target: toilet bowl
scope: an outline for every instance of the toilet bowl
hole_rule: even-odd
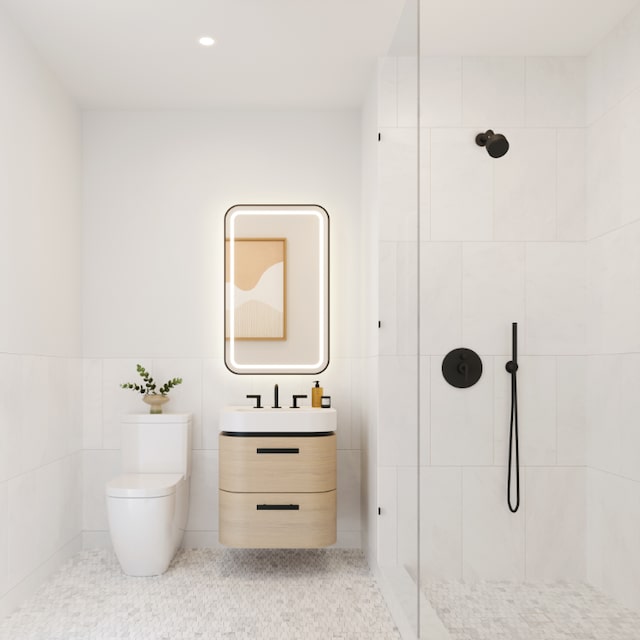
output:
[[[109,525],[113,547],[124,573],[134,576],[148,576],[162,574],[167,570],[181,542],[188,517],[191,442],[190,437],[190,414],[167,414],[155,415],[145,414],[124,416],[122,427],[122,465],[124,473],[107,482],[105,490]]]

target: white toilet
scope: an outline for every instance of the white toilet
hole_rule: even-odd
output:
[[[181,542],[188,516],[191,463],[191,414],[130,414],[122,418],[122,475],[115,477],[106,484],[106,499],[109,525],[114,549],[124,573],[134,576],[148,576],[161,574],[166,571]]]

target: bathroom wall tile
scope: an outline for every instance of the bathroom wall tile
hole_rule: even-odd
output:
[[[590,347],[594,353],[620,353],[640,351],[640,334],[637,329],[640,319],[640,254],[637,249],[640,238],[640,223],[634,223],[589,243],[589,282],[591,290],[590,327]]]
[[[562,356],[557,358],[557,460],[559,465],[587,465],[587,417],[586,413],[587,391],[587,357]]]
[[[577,355],[585,353],[586,345],[586,283],[585,246],[580,243],[528,243],[526,249],[526,349],[529,354],[540,354]]]
[[[640,354],[617,354],[589,358],[588,367],[588,384],[589,394],[587,404],[587,412],[589,424],[589,447],[588,460],[591,465],[605,471],[623,476],[640,482],[640,435],[631,416],[637,416],[640,411],[640,397],[637,391],[640,381]]]
[[[22,368],[21,385],[20,389],[22,422],[20,435],[19,462],[19,471],[33,470],[46,462],[47,444],[47,434],[50,426],[49,411],[49,362],[47,357],[29,355],[21,358]],[[37,403],[33,401],[33,389],[48,390]]]
[[[478,127],[480,131],[490,127],[504,127],[525,126],[525,59],[520,57],[464,57],[463,62],[463,125]]]
[[[119,384],[127,382],[137,383],[140,379],[136,369],[136,364],[140,364],[148,371],[152,371],[152,360],[141,359],[103,359],[102,389],[103,407],[103,448],[108,449],[119,449],[121,438],[121,418],[123,414],[132,413],[147,413],[147,406],[142,400],[141,395],[133,390],[121,389]]]
[[[482,159],[495,163],[494,184],[495,201],[494,220],[495,227],[494,240],[554,240],[556,236],[557,143],[556,130],[552,129],[537,128],[535,129],[504,129],[500,131],[507,136],[510,146],[509,152],[504,157],[494,161],[487,157]]]
[[[360,531],[361,527],[360,506],[361,495],[360,486],[360,454],[358,450],[344,451],[338,451],[337,458],[337,477],[338,481],[337,490],[337,527],[339,531]]]
[[[396,355],[398,329],[397,324],[398,305],[396,303],[397,292],[396,290],[398,278],[397,273],[397,256],[398,242],[379,242],[379,279],[378,283],[379,301],[378,318],[381,324],[378,334],[378,352],[382,355]]]
[[[420,192],[418,197],[420,210],[419,214],[420,218],[420,241],[429,241],[431,238],[431,130],[424,127],[420,127],[419,132],[420,137],[419,142],[420,157],[419,178],[419,186]]]
[[[102,530],[108,530],[108,524],[106,508],[105,486],[108,481],[121,473],[120,451],[109,451],[89,450],[83,452],[82,461],[83,488],[82,507],[83,522],[82,529],[91,531]]]
[[[431,360],[431,356],[420,356],[419,404],[418,408],[420,428],[419,457],[418,464],[422,466],[431,465]]]
[[[640,604],[640,589],[637,579],[640,569],[640,555],[637,549],[637,532],[640,525],[640,485],[611,474],[602,473],[596,470],[590,470],[589,492],[589,579],[599,588],[625,606],[636,610]]]
[[[380,237],[387,241],[415,241],[415,231],[417,227],[418,203],[418,162],[417,131],[415,127],[409,128],[382,128],[379,146],[379,183],[378,188],[380,217],[379,221]]]
[[[457,56],[441,57],[422,57],[420,63],[421,85],[421,101],[420,106],[421,126],[430,127],[462,127],[462,58]]]
[[[352,441],[352,408],[358,401],[354,396],[352,388],[352,358],[333,358],[330,362],[329,367],[322,373],[317,375],[324,394],[331,396],[332,408],[336,409],[338,422],[337,431],[337,448],[341,450],[359,448],[359,444]],[[303,384],[307,385],[308,402],[311,403],[311,393],[312,381],[308,375]]]
[[[397,58],[393,57],[385,57],[379,59],[378,68],[378,121],[380,127],[396,127],[398,123],[398,106],[397,83]]]
[[[82,444],[81,406],[82,402],[82,369],[80,360],[61,358],[48,358],[48,383],[47,388],[48,428],[44,436],[46,444],[45,455],[45,462],[49,462],[79,450]]]
[[[378,466],[377,483],[378,505],[381,511],[377,519],[377,563],[380,568],[397,566],[397,474],[396,467]]]
[[[420,535],[421,579],[427,581],[452,580],[462,580],[462,467],[423,467],[420,471]]]
[[[95,449],[102,448],[102,391],[103,387],[102,374],[102,359],[87,359],[83,359],[83,413],[82,417],[83,431],[83,448],[88,449]]]
[[[448,384],[441,373],[442,356],[433,356],[431,364],[431,465],[489,465],[493,463],[493,362],[491,358],[484,357],[480,354],[483,360],[483,373],[479,381],[472,387],[465,389],[458,389]]]
[[[8,486],[7,482],[1,482],[0,485],[0,595],[5,593],[8,589]]]
[[[555,465],[557,458],[557,425],[556,421],[557,389],[556,357],[551,356],[519,356],[518,383],[519,448],[521,465]],[[510,376],[505,370],[505,364],[510,357],[495,357],[495,380],[496,390],[500,390],[498,404],[498,393],[496,393],[496,408],[501,407],[495,418],[495,464],[508,464],[511,397],[511,387]]]
[[[20,356],[8,354],[0,354],[0,378],[4,382],[0,387],[0,482],[4,481],[20,472],[20,443],[22,431],[22,406],[21,402],[22,392],[21,386],[22,382],[22,364]]]
[[[604,105],[605,100],[603,82],[603,71],[604,65],[602,43],[590,51],[585,60],[586,70],[586,122],[590,127],[605,112]]]
[[[399,242],[396,254],[396,298],[395,303],[397,308],[396,315],[396,326],[397,330],[396,351],[397,355],[408,355],[417,354],[418,348],[418,328],[417,324],[418,296],[417,284],[418,280],[418,242]]]
[[[584,57],[559,57],[526,57],[526,126],[540,127],[538,126],[564,127],[585,126],[586,69]]]
[[[192,474],[190,484],[190,500],[188,520],[186,530],[191,531],[218,531],[218,451],[194,451],[192,458]]]
[[[397,472],[397,525],[398,565],[402,567],[411,575],[417,575],[418,571],[419,540],[418,535],[418,520],[419,516],[418,493],[418,466],[412,467],[398,467]]]
[[[587,459],[589,465],[608,472],[621,474],[624,443],[623,444],[621,423],[634,400],[625,396],[629,386],[624,383],[621,373],[625,357],[621,355],[603,355],[599,356],[589,356],[587,360],[587,385],[588,391],[586,409],[588,424],[588,448]]]
[[[421,350],[423,354],[446,353],[455,345],[460,344],[462,340],[462,244],[450,242],[421,243],[420,266],[420,332]]]
[[[589,117],[591,123],[614,105],[619,103],[628,93],[640,85],[640,11],[636,8],[609,33],[589,55],[588,71],[590,76],[589,105]]]
[[[398,112],[398,120],[397,122],[399,127],[416,127],[418,115],[418,82],[419,84],[417,58],[410,56],[402,56],[397,58],[397,92],[398,100],[397,104]]]
[[[417,364],[415,356],[380,356],[379,362],[378,433],[378,466],[415,465],[418,457],[417,444],[418,422],[416,397],[417,381]]]
[[[509,352],[511,347],[511,322],[523,322],[525,311],[525,294],[524,290],[525,274],[525,248],[523,243],[464,243],[463,250],[462,341],[466,346],[483,353],[502,353]]]
[[[530,468],[525,470],[526,476],[526,492],[524,496],[524,505],[526,520],[526,580],[531,581],[551,581],[564,580],[581,582],[586,579],[586,551],[585,547],[586,511],[586,482],[584,469],[558,468]]]
[[[39,563],[43,561],[40,547],[41,537],[39,530],[43,522],[43,514],[40,510],[41,506],[39,501],[37,476],[36,472],[27,472],[8,481],[7,491],[8,513],[7,527],[8,551],[8,588],[14,586],[36,568]]]
[[[192,449],[199,449],[203,447],[202,432],[202,360],[197,358],[188,359],[168,358],[162,359],[153,359],[151,372],[153,377],[159,385],[175,377],[182,377],[184,382],[170,391],[169,396],[170,400],[163,409],[166,413],[192,413]]]
[[[485,152],[476,146],[474,141],[477,131],[473,129],[434,129],[431,133],[431,240],[438,241],[491,240],[493,235],[493,174],[495,163],[491,162]]]
[[[586,477],[586,498],[587,502],[586,513],[586,543],[587,581],[602,591],[605,568],[604,563],[604,545],[605,531],[604,510],[605,506],[604,485],[604,473],[592,467],[587,467],[585,471]]]
[[[620,138],[622,134],[622,121],[621,106],[616,106],[599,120],[597,125],[587,128],[587,144],[586,163],[587,179],[586,183],[587,209],[587,238],[594,238],[621,225],[622,221],[622,177],[620,147]]]
[[[557,130],[558,157],[557,162],[557,240],[572,241],[586,240],[586,131],[582,128]]]
[[[507,473],[506,467],[475,468],[469,467],[463,469],[462,545],[463,569],[463,577],[464,581],[494,580],[523,581],[525,576],[525,522],[524,509],[513,515],[507,508],[505,492]],[[522,482],[521,487],[522,495],[526,495],[526,482]]]
[[[622,225],[638,221],[640,217],[640,184],[637,178],[637,156],[640,143],[640,119],[638,115],[640,108],[640,87],[627,96],[620,106],[621,128],[619,142],[621,180],[620,184],[622,188],[620,196],[621,218]],[[638,65],[640,68],[640,46],[638,50],[639,56]]]
[[[246,388],[253,383],[253,376],[240,376],[231,374],[225,367],[223,359],[218,358],[214,359],[203,359],[202,364],[202,423],[203,449],[218,449],[219,417],[221,409],[227,405],[243,405],[248,402],[245,395],[252,392]]]

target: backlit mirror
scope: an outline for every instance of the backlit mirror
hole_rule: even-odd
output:
[[[329,360],[329,216],[325,209],[317,205],[236,205],[228,210],[225,216],[225,364],[230,371],[239,374],[318,374],[327,367]]]

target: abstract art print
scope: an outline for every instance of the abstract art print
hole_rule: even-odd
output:
[[[226,337],[230,338],[230,323],[233,322],[234,340],[286,340],[286,238],[235,238],[233,248],[226,239],[225,254],[225,283],[227,300]],[[233,253],[233,268],[230,262]],[[228,317],[231,309],[233,317]]]

